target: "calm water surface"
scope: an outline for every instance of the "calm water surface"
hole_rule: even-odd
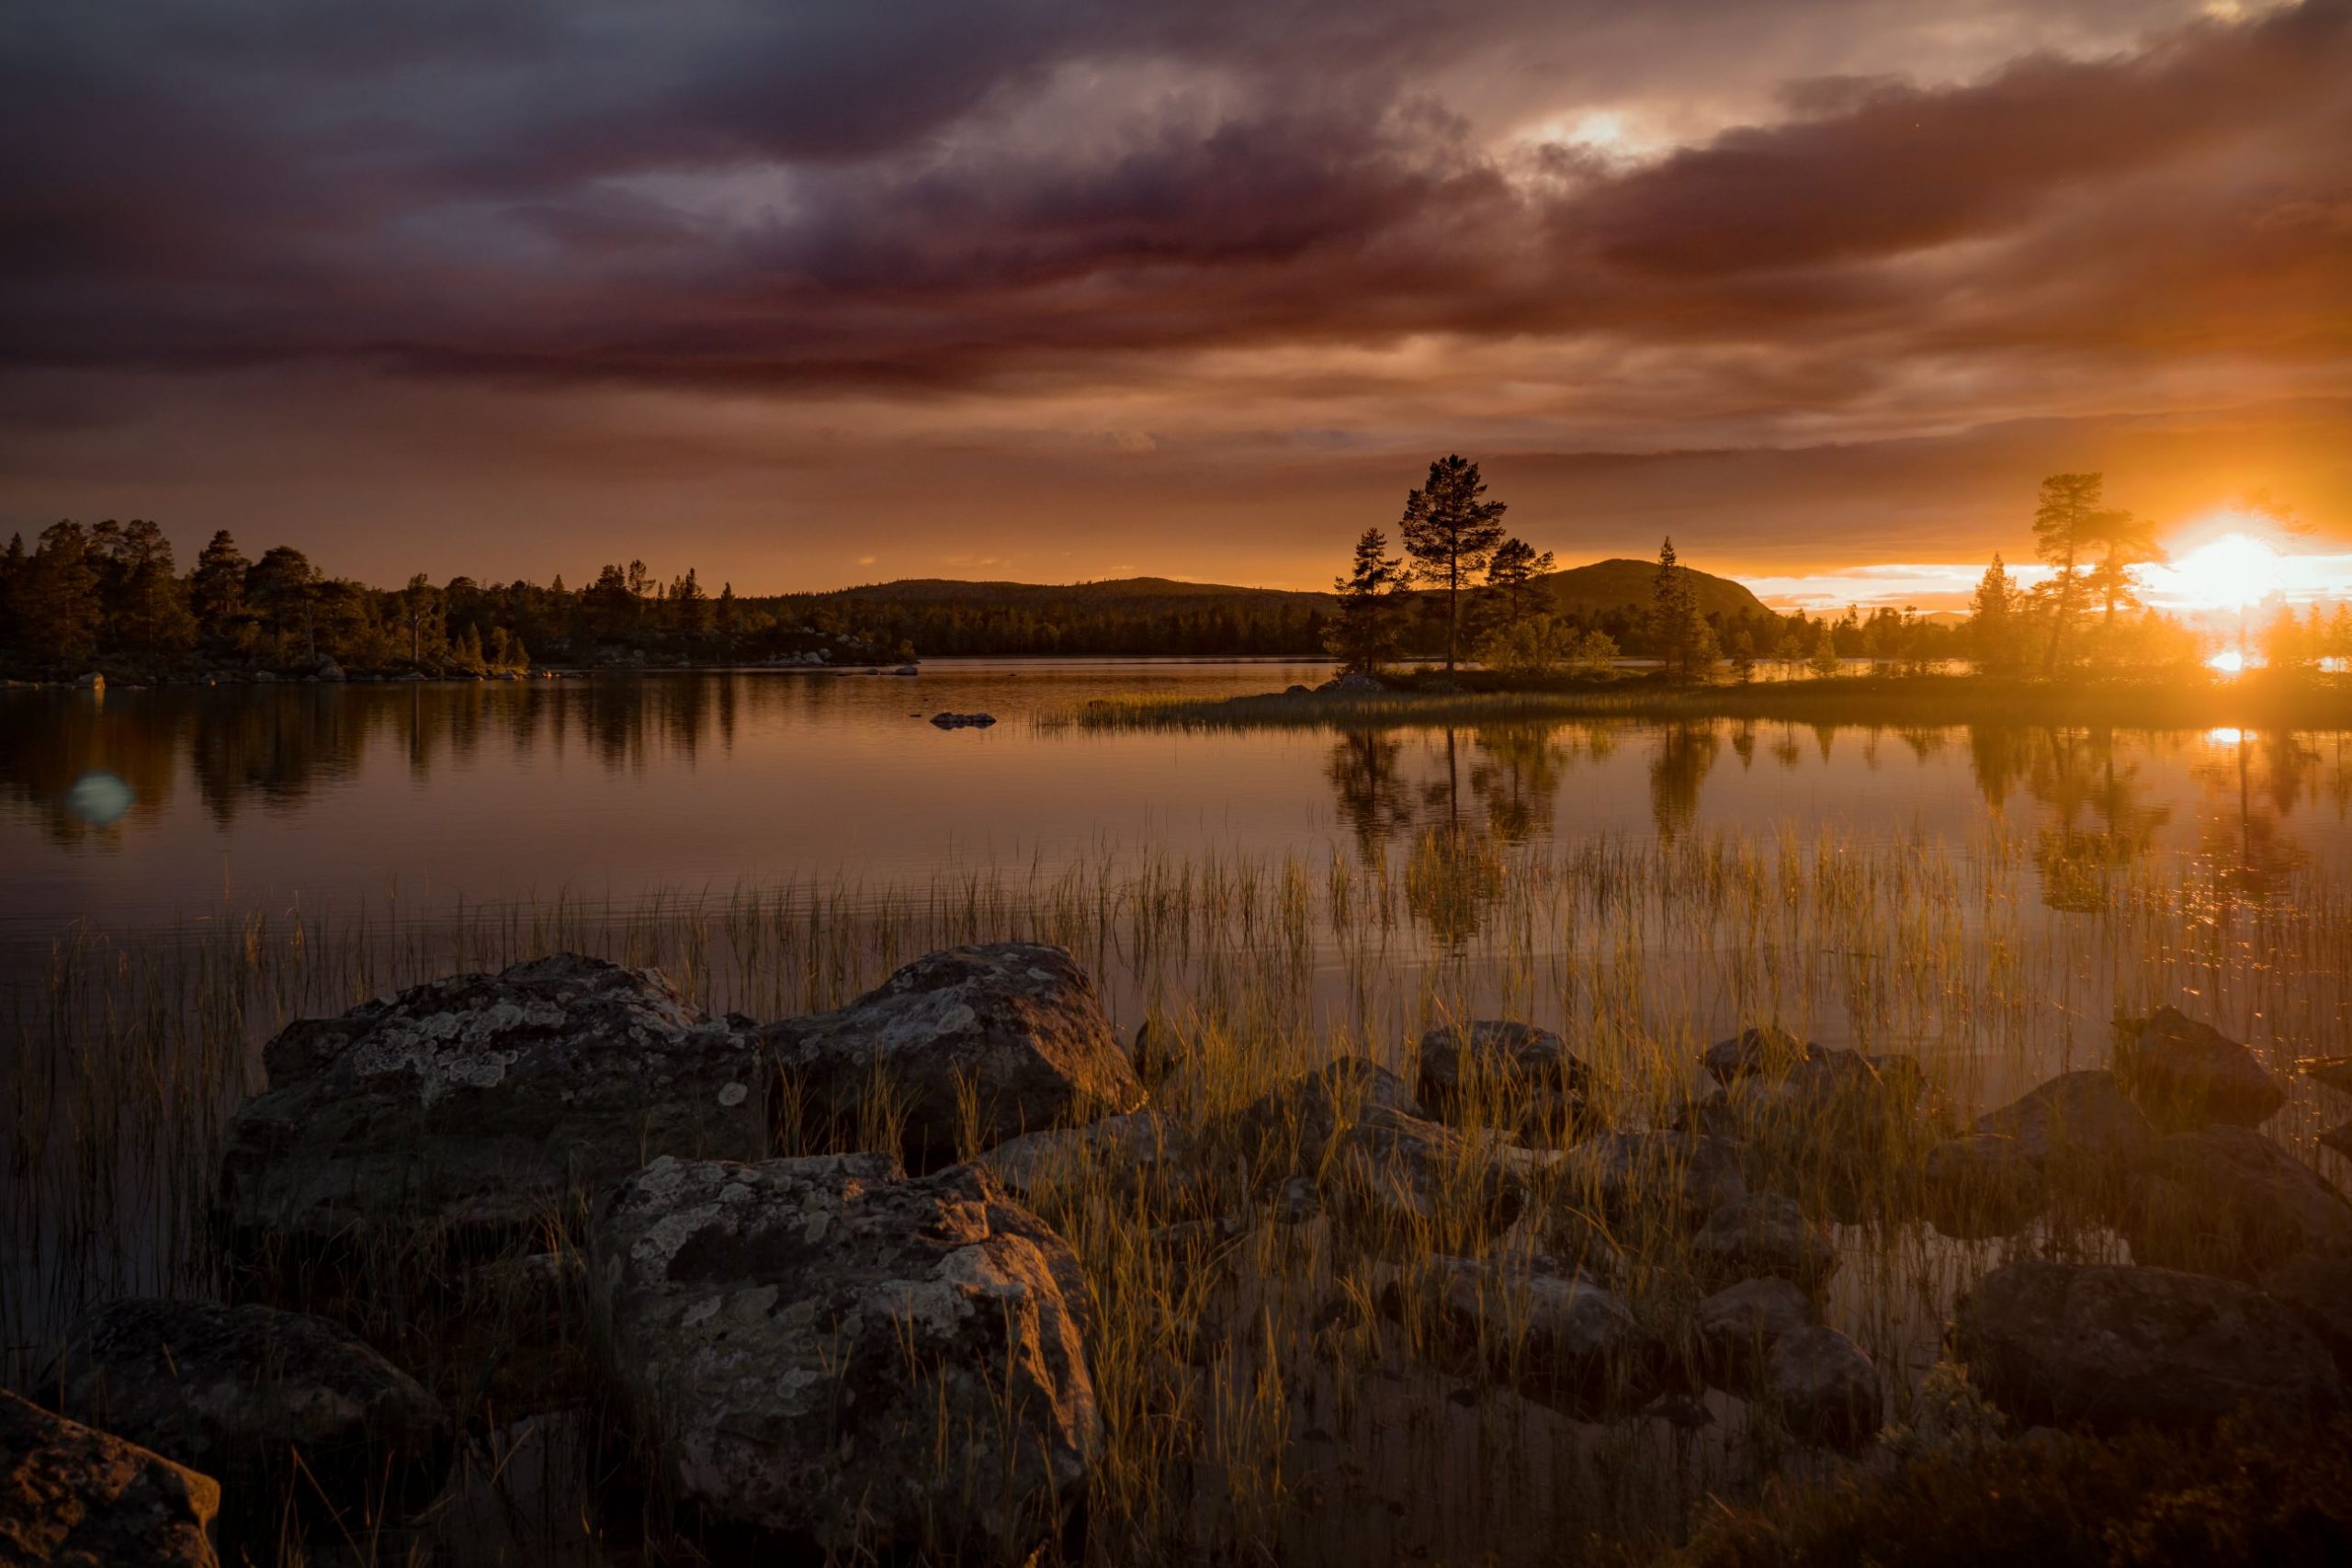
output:
[[[2043,899],[2060,910],[2090,897],[2115,866],[2150,855],[2201,855],[2258,888],[2316,859],[2346,864],[2352,765],[2346,735],[1966,728],[1917,728],[1611,721],[1344,735],[1325,729],[1103,733],[1057,723],[1096,696],[1148,690],[1216,695],[1324,679],[1320,665],[1128,661],[933,662],[915,679],[765,671],[651,675],[523,683],[297,685],[0,695],[0,965],[21,974],[72,921],[132,933],[169,928],[227,908],[421,909],[559,897],[623,907],[658,893],[695,895],[818,876],[915,884],[945,868],[1061,863],[1141,850],[1361,852],[1444,823],[1508,842],[1832,827],[1866,841],[1926,838],[1964,849],[1994,826],[2034,837]],[[994,728],[944,732],[923,720],[940,710],[992,712]]]

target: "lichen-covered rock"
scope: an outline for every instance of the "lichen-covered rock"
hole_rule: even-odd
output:
[[[2053,1193],[2100,1203],[2112,1196],[2157,1139],[2158,1133],[2110,1071],[2086,1070],[2063,1074],[2041,1084],[2013,1103],[1978,1117],[1974,1131],[2013,1138],[2017,1153],[2034,1164]]]
[[[2215,1124],[2159,1138],[2141,1161],[2116,1219],[2138,1263],[2254,1280],[2305,1250],[2352,1241],[2352,1202],[2306,1164],[2258,1132],[2241,1126]]]
[[[1427,1267],[1384,1289],[1380,1304],[1385,1314],[1405,1321],[1418,1314],[1447,1364],[1476,1377],[1506,1381],[1523,1394],[1580,1411],[1637,1405],[1657,1391],[1665,1358],[1662,1342],[1642,1325],[1623,1296],[1570,1268],[1543,1257],[1483,1261],[1440,1255],[1428,1258]]]
[[[1556,1032],[1521,1021],[1483,1020],[1464,1025],[1443,1025],[1425,1032],[1418,1044],[1418,1097],[1433,1118],[1459,1127],[1475,1121],[1534,1141],[1563,1137],[1585,1121],[1591,1072]]]
[[[385,1234],[404,1247],[424,1234],[502,1244],[662,1153],[754,1158],[766,1151],[767,1082],[762,1052],[742,1021],[707,1019],[657,972],[560,954],[490,975],[468,974],[426,983],[335,1017],[290,1024],[264,1051],[270,1087],[232,1118],[221,1163],[220,1197],[232,1234],[248,1247],[265,1240],[321,1247]]]
[[[2275,1114],[2285,1104],[2286,1093],[2244,1044],[2230,1039],[2208,1023],[2191,1019],[2166,1006],[2119,1038],[2116,1055],[2118,1077],[2143,1110],[2159,1124],[2182,1128],[2215,1122],[2253,1128]]]
[[[1768,1193],[1739,1198],[1714,1209],[1692,1240],[1693,1260],[1702,1279],[1715,1284],[1759,1275],[1778,1276],[1811,1290],[1818,1288],[1835,1270],[1838,1259],[1835,1245],[1826,1228],[1810,1219],[1793,1200]]]
[[[1013,1561],[1057,1538],[1079,1504],[1102,1434],[1082,1341],[1082,1280],[1068,1247],[971,1166],[910,1180],[890,1156],[848,1154],[743,1164],[658,1159],[600,1201],[593,1225],[591,1269],[612,1378],[626,1395],[667,1486],[717,1522],[773,1532],[834,1555],[978,1556]]]
[[[1747,1194],[1738,1144],[1729,1139],[1690,1133],[1656,1131],[1604,1134],[1577,1145],[1569,1151],[1566,1169],[1571,1184],[1605,1213],[1620,1219],[1651,1215],[1676,1223],[1692,1223]]]
[[[1786,1427],[1802,1439],[1848,1450],[1864,1446],[1873,1438],[1883,1422],[1883,1392],[1873,1362],[1863,1349],[1836,1329],[1812,1324],[1782,1334],[1768,1357],[1766,1380],[1769,1405]]]
[[[1066,949],[1035,943],[999,943],[943,950],[906,964],[879,987],[841,1009],[772,1024],[761,1032],[779,1068],[780,1119],[797,1125],[802,1147],[876,1147],[886,1134],[898,1137],[897,1150],[910,1168],[926,1171],[955,1161],[967,1140],[973,1153],[1032,1133],[1141,1110],[1147,1095],[1104,1013],[1092,980]]]
[[[451,1428],[445,1410],[424,1387],[369,1347],[326,1319],[260,1306],[141,1298],[108,1303],[80,1320],[36,1385],[69,1415],[227,1483],[235,1507],[270,1506],[300,1468],[337,1508],[368,1508],[388,1482],[418,1502],[411,1483],[436,1473]]]
[[[1126,1203],[1143,1198],[1160,1207],[1182,1207],[1201,1175],[1198,1153],[1182,1129],[1152,1111],[1104,1118],[1078,1127],[1027,1134],[988,1150],[970,1162],[984,1168],[1008,1192],[1025,1201],[1046,1190],[1069,1190],[1081,1186]]]
[[[1419,1115],[1419,1105],[1394,1075],[1360,1057],[1343,1057],[1279,1086],[1245,1108],[1220,1128],[1216,1140],[1238,1158],[1261,1191],[1300,1177],[1313,1183],[1317,1205],[1359,1245],[1374,1252],[1476,1248],[1513,1223],[1525,1207],[1526,1185],[1520,1173],[1492,1145]]]
[[[1817,1321],[1817,1313],[1809,1294],[1791,1280],[1774,1276],[1742,1280],[1704,1298],[1694,1311],[1693,1328],[1698,1341],[1702,1371],[1713,1385],[1743,1393],[1763,1369],[1773,1348],[1785,1336]]]
[[[2344,1382],[2327,1350],[2290,1309],[2243,1282],[2154,1268],[2021,1261],[1997,1268],[1979,1280],[1958,1303],[1951,1342],[1976,1388],[2021,1424],[2088,1425],[2110,1431],[2143,1422],[2161,1427],[2213,1421],[2248,1404],[2268,1416],[2303,1419],[2335,1409],[2343,1402]]]
[[[209,1533],[220,1499],[215,1481],[118,1438],[50,1412],[0,1390],[0,1562],[16,1568],[215,1568],[218,1559]]]
[[[1967,1241],[2015,1235],[2038,1217],[2047,1201],[2041,1163],[2027,1154],[2017,1137],[1998,1133],[1976,1133],[1947,1140],[1929,1148],[1923,1163],[1920,1199],[1924,1216],[1945,1235]]]

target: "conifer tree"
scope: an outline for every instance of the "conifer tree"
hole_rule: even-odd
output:
[[[1401,631],[1397,612],[1407,576],[1403,559],[1386,555],[1387,542],[1382,530],[1373,526],[1359,536],[1350,571],[1334,581],[1340,601],[1337,615],[1326,630],[1325,646],[1346,672],[1373,673],[1396,652]]]
[[[1483,500],[1487,489],[1476,463],[1453,454],[1431,463],[1425,487],[1409,492],[1401,522],[1401,541],[1416,578],[1442,592],[1447,625],[1446,670],[1454,671],[1459,661],[1463,627],[1463,594],[1504,537],[1500,519],[1507,509],[1504,502]]]

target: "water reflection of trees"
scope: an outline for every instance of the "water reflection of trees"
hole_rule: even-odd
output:
[[[225,828],[252,805],[282,809],[360,775],[372,757],[397,758],[416,780],[472,764],[493,744],[524,760],[543,748],[562,758],[582,746],[606,769],[636,771],[660,757],[691,759],[710,745],[730,750],[745,706],[822,704],[829,695],[809,684],[741,678],[561,682],[441,682],[175,689],[105,694],[34,693],[9,697],[0,721],[0,795],[35,808],[45,837],[66,845],[154,822],[167,808],[184,768],[208,817]],[[74,782],[93,771],[113,774],[130,787],[133,802],[120,822],[101,827],[82,819],[68,803]]]
[[[2026,760],[2024,777],[2028,792],[2047,809],[2048,824],[2036,834],[2035,860],[2041,877],[2044,903],[2054,908],[2092,912],[2108,907],[2117,876],[2151,854],[2158,831],[2172,818],[2171,807],[2152,803],[2139,761],[2125,761],[2118,752],[2136,741],[2120,741],[2114,731],[2044,730]]]

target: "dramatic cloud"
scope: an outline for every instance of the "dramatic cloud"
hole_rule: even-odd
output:
[[[183,534],[239,508],[356,571],[387,565],[350,524],[281,510],[307,462],[383,475],[367,516],[430,509],[435,570],[529,570],[566,536],[579,474],[623,450],[644,482],[690,483],[716,548],[765,505],[784,533],[741,572],[842,578],[861,556],[914,571],[932,507],[966,504],[974,471],[1006,488],[1007,554],[1048,559],[1099,524],[1081,497],[1117,495],[1135,558],[1214,576],[1216,558],[1173,567],[1151,536],[1204,506],[1196,472],[1280,493],[1336,464],[1396,490],[1430,447],[1476,448],[1533,476],[1578,454],[1628,453],[1671,490],[1674,455],[1948,442],[2027,419],[2083,430],[2231,429],[2319,514],[2343,496],[2339,412],[2352,385],[2352,0],[2271,7],[1689,0],[1654,6],[1319,4],[22,4],[0,28],[0,506],[28,523],[72,508],[161,513]],[[831,514],[768,499],[779,467],[851,494],[877,460],[905,465],[870,550],[813,548]],[[1317,577],[1329,506],[1303,503],[1260,575]],[[1830,498],[1810,541],[1824,556],[1883,554],[1873,514]],[[1716,554],[1761,560],[1780,497],[1760,494],[1722,515]],[[458,561],[496,511],[500,559]]]

